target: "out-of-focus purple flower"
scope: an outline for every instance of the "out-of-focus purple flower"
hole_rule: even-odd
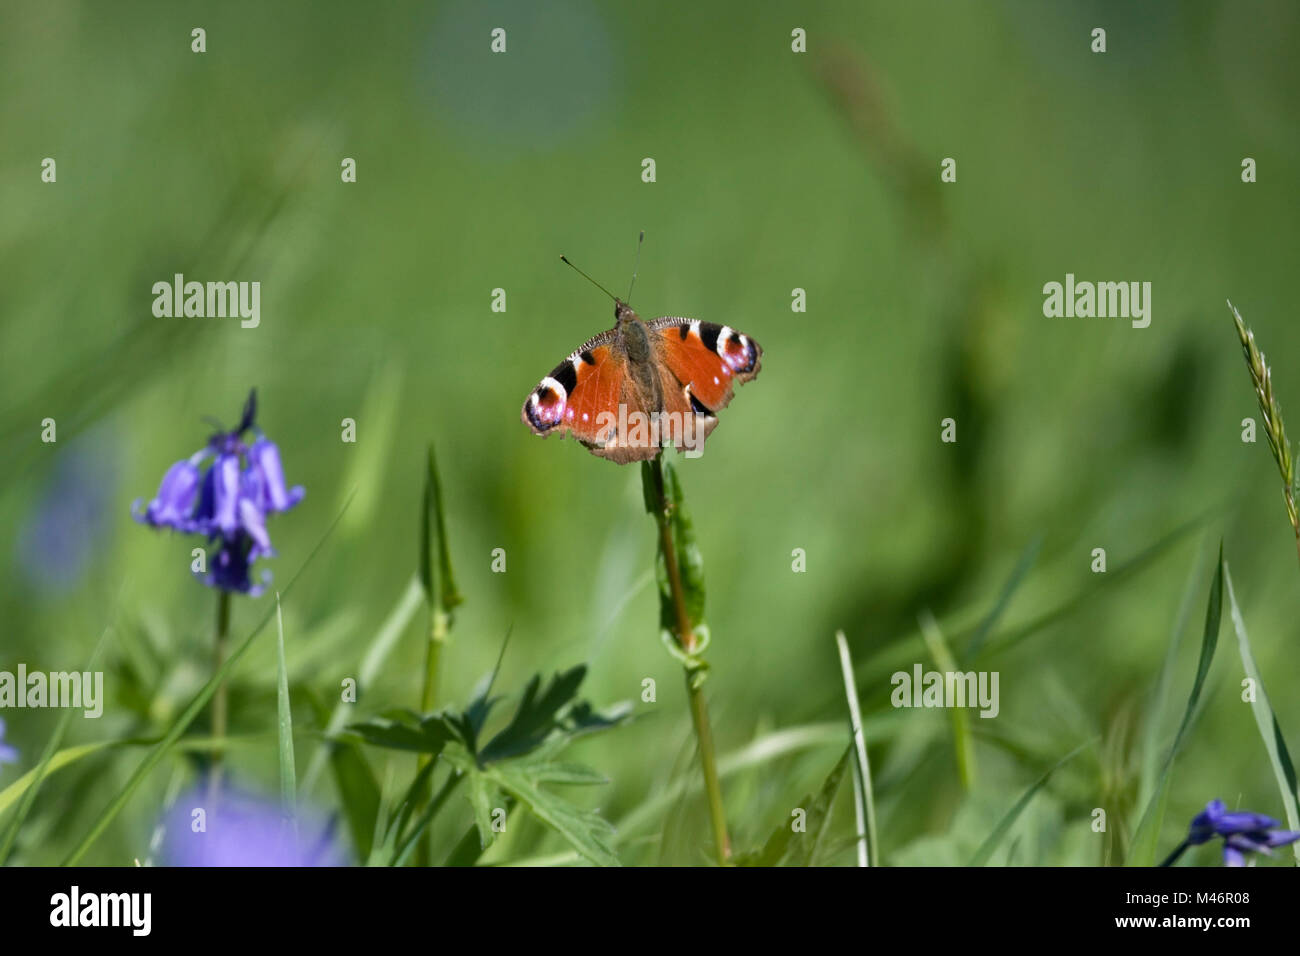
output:
[[[16,567],[28,586],[41,593],[56,593],[68,590],[79,582],[103,548],[103,540],[109,529],[109,515],[116,497],[121,443],[108,428],[102,427],[55,446],[53,469],[40,485],[39,495],[16,536]]]
[[[1204,810],[1194,817],[1189,828],[1188,836],[1163,865],[1169,865],[1188,847],[1202,844],[1216,837],[1223,838],[1223,863],[1228,866],[1245,866],[1247,854],[1258,852],[1271,856],[1272,849],[1300,840],[1300,833],[1278,829],[1280,822],[1268,816],[1248,811],[1228,811],[1223,801],[1215,799],[1209,802]]]
[[[163,478],[157,494],[144,511],[139,510],[143,499],[137,499],[132,506],[132,513],[136,520],[154,527],[167,527],[187,532],[193,530],[193,517],[200,484],[200,474],[199,463],[209,454],[206,449],[189,458],[179,461],[172,465]]]
[[[260,596],[271,579],[270,571],[262,571],[261,583],[255,584],[251,577],[252,566],[257,548],[246,534],[239,532],[231,539],[221,539],[222,545],[211,561],[208,573],[202,580],[209,586],[254,597]]]
[[[0,764],[17,762],[19,755],[18,751],[13,747],[4,742],[5,728],[5,721],[0,717]]]
[[[136,520],[151,526],[202,534],[218,544],[208,572],[199,579],[209,586],[257,597],[265,587],[254,584],[250,575],[254,561],[275,555],[265,522],[268,514],[290,510],[306,495],[302,486],[286,487],[277,446],[255,427],[256,394],[251,392],[236,430],[214,434],[205,448],[168,469],[154,500],[142,511],[138,500],[132,509]],[[251,446],[242,440],[247,431],[256,433]],[[205,473],[200,468],[209,457],[214,460]],[[270,580],[269,572],[262,573],[264,583]]]
[[[264,512],[281,512],[289,510],[303,498],[305,491],[302,486],[287,489],[281,464],[278,447],[264,436],[260,436],[249,449],[248,456],[251,466],[250,470],[258,475],[262,498],[261,503]]]
[[[310,811],[298,810],[296,825],[289,823],[277,803],[238,791],[222,790],[213,806],[209,803],[206,788],[200,788],[176,801],[167,817],[164,844],[164,861],[167,865],[187,867],[317,867],[346,865],[347,861],[330,828],[320,816]]]

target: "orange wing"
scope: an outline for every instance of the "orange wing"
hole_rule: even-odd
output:
[[[626,379],[626,361],[609,345],[615,334],[612,330],[593,338],[577,349],[551,371],[528,396],[521,410],[521,419],[536,434],[543,435],[570,432],[585,444],[603,444],[608,436],[598,420],[600,411],[617,408]]]
[[[695,410],[714,414],[730,402],[736,384],[742,384],[756,377],[760,370],[762,350],[758,343],[730,327],[688,318],[676,317],[660,317],[647,324],[657,344],[660,361],[686,389],[692,405],[703,406]]]

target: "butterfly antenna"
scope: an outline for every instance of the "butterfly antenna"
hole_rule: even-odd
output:
[[[634,268],[632,277],[629,288],[629,292],[626,300],[630,305],[630,300],[637,276],[639,267],[639,258],[645,235],[645,231],[641,229],[638,241],[634,261]]]
[[[576,266],[565,256],[561,255],[561,260],[572,268],[582,276],[616,302],[618,302],[617,298],[605,288]]]

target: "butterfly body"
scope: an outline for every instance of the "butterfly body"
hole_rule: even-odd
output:
[[[530,393],[521,410],[521,420],[538,435],[571,433],[594,454],[620,463],[651,459],[668,443],[686,450],[687,455],[701,453],[704,441],[717,423],[716,413],[730,401],[736,384],[746,382],[758,375],[762,351],[756,342],[731,328],[688,318],[660,317],[646,323],[622,300],[615,300],[616,327],[590,339],[567,357]]]

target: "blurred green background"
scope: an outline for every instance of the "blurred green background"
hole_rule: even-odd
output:
[[[735,326],[764,345],[763,373],[726,410],[703,458],[680,466],[707,566],[713,728],[724,755],[784,727],[821,727],[820,741],[728,776],[723,782],[736,846],[754,847],[816,786],[842,749],[845,705],[833,633],[848,633],[867,717],[885,863],[962,863],[1040,772],[1082,742],[1099,737],[1037,796],[994,861],[1039,865],[1121,862],[1141,810],[1143,757],[1168,746],[1192,680],[1215,550],[1220,537],[1282,731],[1300,740],[1297,559],[1267,445],[1241,442],[1241,419],[1259,415],[1224,298],[1233,299],[1273,362],[1281,405],[1300,423],[1300,334],[1293,307],[1300,167],[1300,9],[1290,3],[831,3],[383,3],[50,3],[0,9],[0,351],[4,355],[0,669],[79,669],[110,624],[104,718],[73,721],[69,743],[159,734],[207,678],[215,594],[189,579],[190,541],[134,525],[128,507],[206,440],[205,414],[232,423],[250,387],[304,504],[272,521],[275,584],[287,584],[355,488],[352,505],[283,606],[302,766],[318,746],[314,701],[330,706],[415,573],[424,449],[437,441],[462,606],[443,662],[442,697],[463,703],[514,628],[499,686],[585,661],[593,703],[633,700],[640,719],[579,749],[612,783],[579,797],[616,822],[696,768],[679,669],[657,640],[653,524],[642,508],[639,472],[528,434],[517,410],[536,381],[582,340],[612,325],[611,304],[557,261],[561,252],[617,292],[626,287],[638,229],[647,231],[634,300],[641,315],[687,315]],[[1241,665],[1227,620],[1202,710],[1174,770],[1162,851],[1211,797],[1281,817],[1279,796],[1249,708],[1240,701]],[[1001,715],[975,721],[977,779],[962,788],[947,712],[890,710],[889,674],[930,660],[916,620],[928,609],[961,647],[1022,561],[1028,567],[988,638],[979,668],[1000,671]],[[48,780],[14,861],[56,863],[79,838],[141,757],[130,747],[84,759]],[[232,686],[232,775],[242,785],[275,791],[274,636],[258,640]],[[155,319],[151,286],[179,271],[193,280],[261,281],[261,327],[245,330],[233,319]],[[1152,282],[1152,323],[1043,317],[1043,284],[1078,279]],[[156,770],[85,861],[121,865],[143,857],[167,793],[191,770],[182,756]],[[708,827],[695,797],[675,803],[619,847],[625,862],[702,862]],[[419,700],[423,611],[355,708],[358,717]],[[0,769],[0,787],[34,764],[58,716],[52,711],[4,712],[23,763]],[[563,854],[564,843],[526,821],[495,857]],[[1183,605],[1185,622],[1164,709],[1151,701]],[[235,601],[234,638],[249,632],[274,598]],[[834,862],[852,861],[850,801],[842,798]],[[326,773],[306,796],[328,810],[338,800]],[[456,838],[471,817],[462,803],[443,836]],[[957,419],[957,444],[939,442],[940,419]],[[957,183],[939,183],[942,158],[957,159]],[[191,28],[207,29],[207,53],[190,52]],[[57,184],[40,182],[42,158],[57,159]],[[342,158],[356,158],[357,183],[340,182]],[[488,51],[496,26],[507,29],[507,53]],[[1108,573],[1089,571],[1095,547],[1107,549]],[[1107,53],[1089,51],[1095,26],[1107,29]],[[792,28],[807,30],[807,54],[791,52]],[[1258,161],[1258,183],[1240,181],[1245,156]],[[57,444],[40,442],[45,417],[57,420]],[[639,700],[644,678],[657,679],[657,703]],[[492,549],[506,549],[507,573],[491,573]],[[807,290],[807,313],[790,311],[793,288]],[[807,573],[791,572],[792,549],[806,549]],[[657,182],[641,182],[642,158],[655,158]],[[1090,830],[1095,807],[1107,809],[1107,833]],[[507,312],[491,311],[492,289],[506,289]],[[347,417],[357,420],[355,445],[339,440]],[[381,779],[388,753],[367,753]]]

